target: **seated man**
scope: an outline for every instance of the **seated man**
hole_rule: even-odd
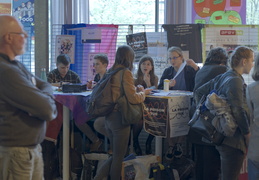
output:
[[[57,61],[56,64],[57,68],[53,70],[48,73],[47,78],[48,82],[52,84],[54,86],[60,86],[60,82],[69,83],[81,83],[80,77],[79,77],[77,73],[69,69],[70,67],[70,62],[71,64],[70,57],[66,54],[62,54],[57,57]]]
[[[58,112],[58,117],[52,121],[48,123],[45,140],[42,144],[43,148],[44,168],[45,179],[49,179],[53,178],[58,175],[55,174],[57,170],[57,162],[53,156],[53,155],[57,157],[56,149],[56,145],[57,138],[63,123],[63,105],[56,101],[56,104]],[[80,78],[77,73],[69,69],[71,60],[67,54],[62,54],[57,57],[56,67],[58,67],[47,74],[47,78],[48,82],[55,86],[59,87],[61,82],[64,83],[81,83]],[[99,150],[102,144],[102,140],[100,140],[93,130],[89,127],[87,123],[80,124],[80,125],[75,122],[76,126],[89,138],[92,143],[90,147],[90,151],[95,151]]]

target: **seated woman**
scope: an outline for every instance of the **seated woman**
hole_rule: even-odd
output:
[[[160,82],[158,86],[158,89],[163,89],[163,84],[165,79],[166,79],[170,80],[169,87],[170,90],[176,90],[193,91],[193,90],[195,83],[195,77],[196,73],[199,69],[199,68],[192,59],[185,60],[183,56],[182,50],[178,47],[173,46],[168,49],[168,59],[171,65],[171,66],[165,69],[161,77]],[[169,146],[169,148],[166,154],[166,158],[170,160],[171,159],[173,158],[173,151],[174,151],[173,147],[175,143],[177,143],[182,142],[185,137],[183,136],[179,136],[181,137],[172,138],[168,138]]]
[[[136,76],[135,83],[134,81],[135,86],[140,85],[141,85],[145,88],[149,88],[152,87],[156,89],[157,89],[158,81],[158,77],[155,75],[154,70],[154,62],[152,58],[152,57],[146,55],[141,58],[138,66],[138,70]],[[133,133],[133,144],[134,150],[137,155],[142,155],[142,151],[139,145],[138,138],[139,135],[143,127],[143,120],[136,124],[132,125]],[[146,154],[150,154],[152,153],[151,148],[151,144],[154,137],[153,135],[149,134],[148,138],[146,142]]]

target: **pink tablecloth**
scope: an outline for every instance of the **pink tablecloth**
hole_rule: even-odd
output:
[[[86,99],[87,101],[88,96],[77,95],[65,94],[57,94],[56,96],[55,94],[55,99],[58,111],[58,115],[57,118],[49,122],[47,128],[46,134],[46,138],[50,140],[56,140],[57,138],[63,123],[63,105],[69,108],[72,113],[75,123],[79,124],[79,125],[87,122],[90,118],[88,114],[85,111]]]

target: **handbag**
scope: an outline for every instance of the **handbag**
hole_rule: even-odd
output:
[[[121,73],[121,92],[122,96],[117,100],[118,110],[121,112],[122,116],[122,124],[127,125],[135,124],[139,122],[139,121],[143,119],[144,106],[145,106],[143,102],[138,104],[133,104],[129,102],[124,92],[123,84],[122,82],[125,69]]]
[[[117,102],[118,106],[118,110],[121,112],[122,116],[122,124],[127,125],[135,124],[139,122],[142,118],[143,120],[143,108],[144,104],[143,103],[137,104],[132,104],[130,103],[125,95],[123,95],[123,96],[119,98]]]
[[[210,143],[214,144],[215,145],[221,145],[225,137],[222,133],[218,132],[211,122],[215,116],[216,115],[211,114],[209,110],[206,109],[204,104],[206,99],[206,98],[205,94],[201,99],[196,108],[195,112],[192,117],[188,124],[192,130],[198,133]]]

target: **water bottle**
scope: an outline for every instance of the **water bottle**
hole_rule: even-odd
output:
[[[46,69],[44,68],[42,68],[41,71],[41,78],[43,81],[47,81],[46,73]]]
[[[170,80],[166,79],[164,79],[164,91],[168,92],[169,90],[169,86]]]

